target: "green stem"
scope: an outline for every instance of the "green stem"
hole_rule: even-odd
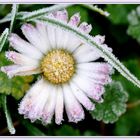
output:
[[[74,4],[64,4],[60,5],[56,5],[49,7],[38,10],[31,12],[28,14],[24,15],[21,19],[25,21],[31,20],[42,16],[55,11],[62,9],[64,9],[73,5]]]
[[[15,134],[15,130],[16,131],[13,125],[10,113],[7,106],[7,99],[5,95],[1,95],[2,106],[6,117],[8,129],[11,134]]]
[[[11,13],[11,17],[10,30],[10,34],[12,32],[14,24],[18,10],[19,6],[17,4],[13,4]]]
[[[95,4],[95,6],[90,4],[79,4],[82,6],[88,9],[96,12],[104,16],[109,16],[109,13],[106,11],[104,11],[96,6]]]
[[[102,57],[107,61],[115,68],[127,79],[132,82],[132,83],[140,88],[140,82],[135,76],[131,74],[127,68],[114,56],[111,52],[102,45],[98,44],[92,39],[94,38],[82,32],[77,28],[72,27],[69,25],[63,22],[56,20],[58,19],[54,19],[47,17],[41,17],[37,20],[43,21],[41,22],[47,23],[56,27],[58,27],[75,35],[80,39],[86,44],[89,46],[87,47],[96,47],[100,52]],[[32,21],[34,21],[33,19]]]

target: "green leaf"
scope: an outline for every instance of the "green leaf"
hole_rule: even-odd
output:
[[[75,36],[79,38],[84,43],[89,47],[91,47],[92,50],[92,47],[96,47],[97,49],[100,53],[103,58],[107,61],[123,75],[124,77],[135,85],[139,87],[140,89],[140,81],[131,73],[129,71],[114,55],[115,54],[113,54],[105,47],[97,42],[95,42],[94,38],[91,36],[87,34],[85,34],[78,29],[79,28],[73,27],[72,27],[69,25],[56,19],[48,17],[42,17],[37,20],[39,20],[45,23],[46,25],[47,23],[55,27],[60,28],[66,31],[71,33]],[[30,20],[33,21],[38,21],[36,20]]]
[[[80,136],[80,131],[78,129],[74,129],[74,128],[68,125],[64,125],[62,126],[61,127],[61,128],[57,130],[56,131],[56,135],[61,136]]]
[[[95,110],[91,112],[93,118],[98,120],[99,121],[103,121],[105,123],[112,123],[116,122],[119,118],[126,110],[126,103],[128,99],[128,95],[124,90],[120,82],[112,82],[111,84],[106,86],[106,90],[103,96],[104,100],[104,102],[100,104],[98,103],[96,104],[96,108]]]
[[[27,129],[28,134],[32,136],[45,136],[45,134],[35,126],[26,120],[22,120],[21,122],[23,126]]]
[[[117,24],[125,25],[123,24],[128,24],[128,21],[127,16],[130,11],[137,6],[135,5],[131,5],[127,4],[129,5],[123,4],[115,4],[117,5],[112,4],[114,5],[108,4],[106,8],[106,12],[107,10],[110,14],[110,16],[108,17],[110,21],[114,24],[119,25]]]
[[[129,25],[127,31],[128,35],[132,36],[132,38],[136,39],[140,44],[140,31],[139,33],[140,27],[140,11],[139,13],[140,9],[140,6],[138,6],[135,11],[134,9],[128,16]]]
[[[86,130],[83,135],[86,136],[98,136],[101,135],[96,132],[92,130]]]
[[[11,134],[15,134],[16,131],[13,125],[10,113],[7,107],[7,100],[5,95],[0,95],[0,101],[2,105],[6,118],[8,129]]]
[[[29,88],[30,84],[29,86],[29,83],[32,82],[33,78],[32,76],[22,76],[24,77],[17,76],[11,79],[9,79],[5,73],[1,72],[0,73],[0,93],[3,94],[10,95],[10,94],[16,99],[20,99],[25,93]],[[5,57],[4,53],[1,53],[0,56],[0,67],[2,66],[11,64]]]
[[[6,28],[0,37],[0,53],[5,44],[8,37],[9,31],[9,30],[10,29]]]
[[[118,120],[120,121],[117,121],[115,130],[114,134],[115,132],[115,135],[124,136],[133,136],[131,135],[136,136],[140,131],[140,113],[139,109],[140,111],[140,106],[138,106],[136,107],[131,109],[127,109],[129,110]]]

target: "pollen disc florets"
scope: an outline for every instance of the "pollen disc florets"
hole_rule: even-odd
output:
[[[46,78],[48,80],[52,83],[55,84],[61,84],[66,82],[70,80],[70,79],[74,73],[75,68],[74,67],[75,62],[73,56],[68,52],[64,50],[56,49],[51,51],[43,58],[43,59],[41,63],[41,68],[43,72],[43,74]]]

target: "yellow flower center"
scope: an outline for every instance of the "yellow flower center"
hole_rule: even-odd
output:
[[[71,54],[64,50],[56,49],[57,50],[53,50],[48,53],[43,59],[41,63],[41,68],[43,72],[43,74],[47,80],[54,84],[62,84],[70,80],[71,77],[73,76],[75,68],[74,66],[75,62],[73,56]]]

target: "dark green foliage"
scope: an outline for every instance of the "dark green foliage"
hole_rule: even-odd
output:
[[[116,75],[115,78],[116,79],[122,82],[123,87],[126,89],[129,95],[129,99],[127,112],[117,121],[115,131],[115,135],[124,135],[122,136],[131,135],[137,135],[140,130],[140,110],[140,89],[136,87],[135,87],[130,83],[127,81],[122,77],[118,75]],[[124,63],[136,76],[140,78],[140,65],[139,60],[135,59],[127,61],[124,62]]]
[[[110,21],[114,24],[118,25],[123,24],[127,24],[128,22],[127,16],[130,11],[136,7],[136,5],[134,5],[124,4],[125,5],[121,4],[113,5],[115,4],[111,5],[107,5],[106,12],[107,10],[110,14],[110,16],[108,17]]]
[[[132,10],[132,11],[128,16],[129,26],[127,32],[131,37],[132,35],[132,38],[136,39],[140,44],[140,31],[139,33],[140,29],[140,6],[135,9],[137,10]]]

